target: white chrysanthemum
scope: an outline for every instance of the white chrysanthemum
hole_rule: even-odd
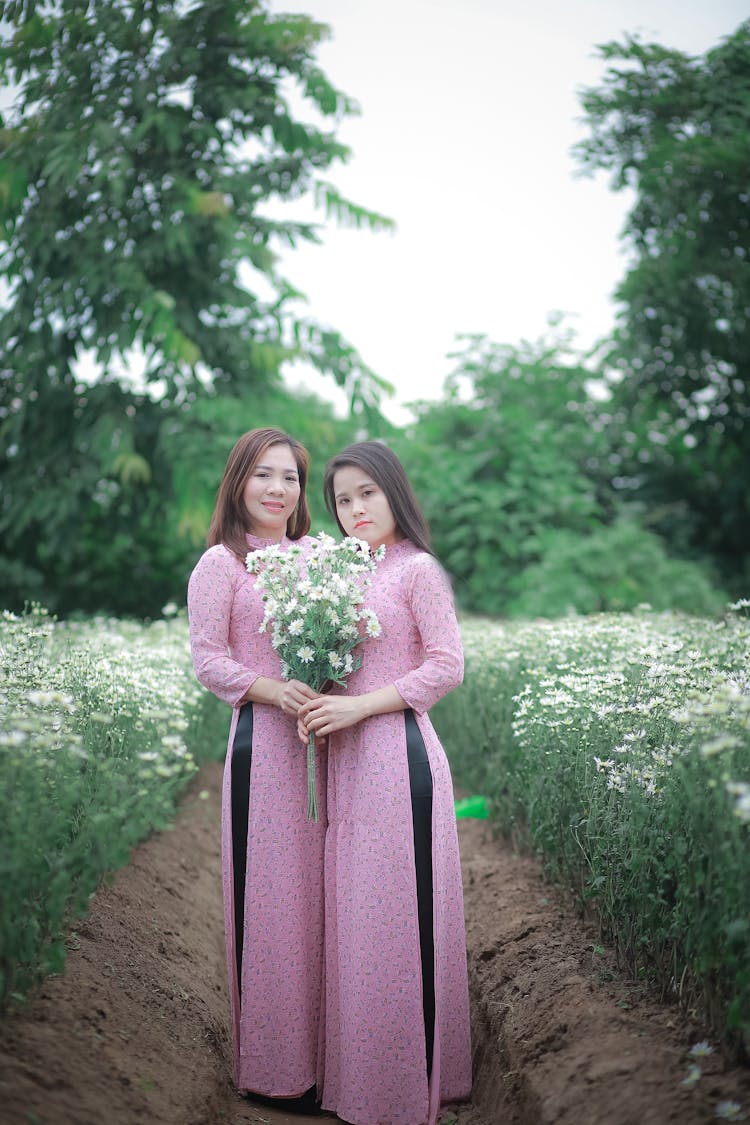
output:
[[[703,757],[711,757],[716,755],[727,749],[733,749],[741,745],[740,741],[737,737],[727,734],[723,734],[711,739],[700,747],[700,752]]]
[[[750,822],[750,785],[743,782],[735,782],[731,781],[726,783],[726,789],[729,794],[735,797],[735,803],[734,812],[737,817],[744,822]]]
[[[740,1121],[745,1120],[745,1116],[742,1110],[742,1106],[738,1103],[732,1100],[727,1099],[718,1103],[715,1109],[715,1115],[718,1119],[730,1121]]]
[[[688,1052],[689,1058],[704,1058],[710,1056],[715,1050],[707,1040],[701,1040],[693,1045]]]
[[[371,618],[367,620],[366,628],[366,632],[369,637],[376,638],[380,636],[382,631],[382,627],[376,618]]]
[[[22,746],[27,740],[28,736],[26,731],[20,730],[15,730],[8,732],[0,732],[0,746],[7,746],[12,748]]]
[[[308,645],[300,647],[297,651],[296,656],[304,663],[310,663],[313,661],[315,654],[313,649]]]
[[[682,1080],[681,1085],[686,1088],[691,1089],[695,1087],[701,1078],[702,1074],[701,1068],[697,1064],[692,1064],[689,1068],[687,1076]]]
[[[342,664],[342,658],[338,653],[334,651],[330,651],[328,654],[328,658],[331,665],[333,669],[338,669]]]
[[[288,631],[291,636],[299,636],[303,632],[304,626],[304,622],[302,618],[297,618],[288,624]]]

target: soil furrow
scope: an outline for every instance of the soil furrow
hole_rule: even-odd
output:
[[[0,1025],[0,1121],[5,1125],[265,1125],[293,1125],[308,1120],[251,1104],[237,1096],[230,1083],[224,950],[222,931],[219,826],[221,765],[205,766],[183,802],[174,827],[137,847],[130,864],[99,889],[88,916],[71,933],[65,974],[49,978]],[[695,1125],[713,1120],[716,1102],[731,1097],[750,1107],[750,1074],[725,1065],[717,1052],[705,1062],[703,1077],[694,1090],[680,1085],[687,1072],[687,1049],[704,1034],[689,1017],[650,998],[643,987],[624,982],[590,926],[581,923],[559,895],[542,881],[536,864],[492,840],[485,822],[461,821],[460,828],[465,884],[468,947],[473,1016],[475,1079],[473,1103],[444,1113],[459,1125]]]

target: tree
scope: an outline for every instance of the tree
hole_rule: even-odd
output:
[[[600,47],[601,57],[609,64],[601,86],[582,95],[590,136],[577,148],[582,167],[589,172],[610,171],[614,190],[630,189],[636,197],[622,234],[631,252],[631,265],[615,296],[623,303],[618,330],[604,357],[616,373],[615,401],[622,433],[620,483],[652,510],[653,525],[686,551],[713,554],[728,580],[738,588],[750,577],[750,214],[750,20],[699,59],[633,38]]]
[[[586,387],[592,374],[570,356],[569,336],[555,333],[549,338],[515,347],[496,344],[481,336],[463,337],[463,349],[455,354],[456,368],[446,381],[443,401],[417,404],[417,423],[403,435],[399,448],[429,520],[438,554],[455,578],[457,595],[463,607],[491,613],[505,612],[520,589],[527,566],[541,557],[541,531],[555,527],[584,535],[606,510],[606,436]]]
[[[565,613],[631,609],[640,604],[710,613],[721,609],[722,599],[697,564],[670,558],[660,537],[644,529],[632,505],[627,510],[611,483],[613,421],[609,405],[593,392],[597,379],[574,351],[570,332],[556,330],[539,341],[512,346],[496,344],[480,336],[464,337],[443,401],[417,404],[417,424],[389,439],[399,448],[431,526],[437,553],[455,579],[456,594],[462,608],[489,614],[558,616]]]
[[[128,584],[127,571],[114,573],[107,543],[124,537],[130,558],[175,547],[158,541],[174,491],[170,465],[157,462],[166,419],[183,418],[205,389],[245,397],[278,382],[282,361],[302,354],[348,390],[354,409],[372,415],[384,385],[339,334],[296,314],[297,291],[278,271],[278,248],[319,237],[317,224],[287,217],[282,206],[312,192],[326,213],[351,224],[382,228],[390,221],[341,198],[324,173],[350,154],[325,124],[357,111],[354,103],[330,83],[315,61],[315,50],[328,29],[303,15],[272,15],[261,0],[103,0],[95,6],[73,0],[21,1],[4,6],[11,27],[0,47],[0,78],[18,86],[17,105],[0,124],[0,270],[10,289],[0,325],[0,461],[4,482],[0,514],[0,598],[16,604],[25,594],[57,592],[60,609],[81,604],[81,527],[96,529],[99,559],[85,568],[90,591],[92,571],[111,570],[107,608],[117,609],[111,595]],[[312,119],[300,120],[289,107],[296,96]],[[139,367],[136,391],[122,375]]]

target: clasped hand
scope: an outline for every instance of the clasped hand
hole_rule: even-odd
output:
[[[308,685],[295,679],[280,682],[277,700],[277,704],[284,713],[298,718],[301,706],[318,697],[316,692]]]
[[[304,703],[299,710],[297,718],[299,738],[306,743],[311,731],[318,737],[326,737],[333,732],[347,728],[361,721],[366,716],[359,696],[330,695],[317,695]]]

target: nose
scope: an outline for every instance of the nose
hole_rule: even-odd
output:
[[[363,502],[361,498],[355,498],[352,505],[352,511],[355,516],[362,514],[364,511],[364,506]]]
[[[271,477],[268,482],[267,491],[272,494],[277,495],[283,495],[285,491],[285,482],[280,478]]]

